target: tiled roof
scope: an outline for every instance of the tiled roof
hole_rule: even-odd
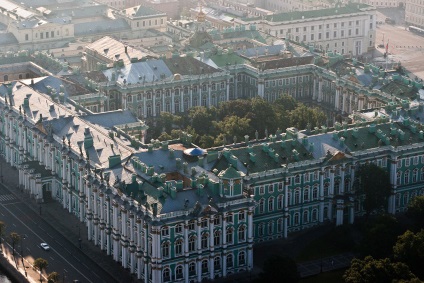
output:
[[[14,44],[18,44],[18,42],[15,36],[11,33],[0,33],[0,45]]]
[[[117,60],[123,60],[124,65],[130,64],[132,58],[138,58],[139,60],[146,57],[148,54],[142,51],[131,47],[127,47],[127,52],[125,52],[125,45],[119,41],[115,39],[108,36],[106,36],[86,46],[86,50],[93,50],[97,52],[106,58],[107,58],[113,62]]]
[[[171,71],[174,74],[178,73],[182,75],[197,75],[218,72],[219,70],[189,56],[181,57],[165,59],[164,60],[165,63]]]
[[[136,84],[139,83],[149,83],[157,81],[173,76],[173,74],[163,60],[151,60],[144,62],[140,62],[124,65],[120,70],[120,74],[116,81],[122,82],[125,80],[126,83]],[[109,69],[104,71],[105,76],[111,80],[112,74],[114,73],[114,69]]]
[[[230,54],[226,54],[214,55],[210,56],[210,58],[216,65],[220,67],[224,67],[228,65],[228,64],[232,65],[237,64],[243,64],[247,62],[247,60],[241,57],[236,53],[232,53]]]
[[[110,129],[114,126],[118,126],[126,124],[135,123],[140,121],[128,110],[118,110],[114,111],[85,115],[80,118],[93,124],[98,125],[107,129]]]

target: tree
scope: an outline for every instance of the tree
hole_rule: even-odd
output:
[[[297,108],[290,112],[290,125],[299,129],[306,129],[306,128],[308,124],[312,127],[313,127],[317,126],[318,127],[324,124],[326,120],[326,117],[324,113],[320,110],[316,108],[310,108],[302,104],[299,104]]]
[[[198,106],[190,109],[188,114],[191,124],[193,128],[199,135],[203,135],[208,133],[209,132],[212,125],[213,118],[210,112],[206,107]]]
[[[60,274],[57,272],[53,272],[49,273],[47,277],[48,283],[56,283],[60,281]]]
[[[391,262],[389,258],[379,259],[375,259],[371,256],[367,256],[364,260],[358,259],[354,259],[352,260],[350,268],[345,272],[343,277],[346,283],[370,282],[375,283],[383,283],[392,282],[400,280],[407,280],[416,279],[416,276],[412,273],[407,265],[403,263],[399,262]]]
[[[376,218],[368,221],[364,233],[363,231],[364,236],[360,243],[359,248],[363,256],[371,255],[375,258],[383,258],[392,256],[392,248],[396,241],[398,236],[403,232],[401,227],[398,221],[393,216],[389,215],[381,215]]]
[[[423,268],[424,258],[424,230],[414,234],[413,232],[408,230],[403,235],[399,236],[397,242],[393,247],[394,257],[395,259],[405,263],[410,267],[411,271],[421,279],[424,279],[424,272]]]
[[[9,236],[12,246],[13,256],[15,255],[15,245],[19,242],[21,238],[19,234],[15,232],[11,232]]]
[[[3,221],[0,221],[0,246],[2,242],[2,237],[4,236],[6,225]]]
[[[409,218],[413,220],[415,224],[418,229],[424,228],[424,196],[418,196],[414,198],[413,198],[408,205],[407,211],[406,214]]]
[[[385,170],[381,168],[376,165],[371,163],[372,164],[366,164],[361,166],[358,172],[358,183],[357,192],[360,196],[363,195],[365,196],[364,204],[364,208],[368,216],[372,211],[377,209],[386,208],[388,203],[388,198],[390,194],[391,186],[389,173]]]
[[[215,122],[216,128],[220,130],[220,131],[227,139],[227,143],[232,143],[234,142],[233,137],[235,136],[237,140],[237,142],[240,142],[244,140],[243,136],[250,132],[251,128],[250,127],[250,120],[247,118],[241,118],[237,116],[228,116],[230,117],[226,117],[223,121]]]
[[[269,258],[265,260],[262,273],[260,273],[258,282],[269,283],[273,282],[286,283],[294,283],[299,281],[300,277],[299,273],[297,269],[297,265],[295,261],[291,258],[286,256],[277,255],[273,254]]]
[[[274,109],[272,106],[272,104],[261,98],[255,98],[251,100],[252,106],[250,113],[245,117],[250,119],[250,123],[252,130],[257,130],[261,133],[265,133],[265,130],[268,130],[269,133],[274,133],[279,125],[276,123],[277,117]],[[244,134],[250,134],[248,131]],[[269,137],[264,137],[267,138]]]
[[[42,274],[43,270],[45,270],[48,266],[48,261],[42,258],[37,258],[34,262],[33,264],[34,268],[40,272],[40,282],[42,282]]]

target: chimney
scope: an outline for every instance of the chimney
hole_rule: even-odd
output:
[[[32,77],[31,82],[31,86],[35,85],[34,84],[34,79]]]
[[[128,52],[127,48],[129,47],[125,46],[125,51],[126,55]]]

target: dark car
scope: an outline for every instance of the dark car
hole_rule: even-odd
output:
[[[395,20],[391,18],[386,18],[385,21],[386,23],[391,24],[395,24]]]

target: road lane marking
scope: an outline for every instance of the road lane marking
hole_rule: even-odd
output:
[[[30,231],[43,242],[45,242],[44,241],[40,235],[39,235],[32,229],[27,225],[26,225],[24,221],[23,221],[19,218],[8,208],[3,204],[1,202],[0,205],[1,206],[13,217],[18,221],[25,227]],[[61,253],[56,252],[57,255],[70,266],[79,274],[83,277],[89,282],[93,282],[88,278],[82,273],[72,264],[64,257],[60,254]],[[52,249],[53,251],[55,250],[53,249]]]

